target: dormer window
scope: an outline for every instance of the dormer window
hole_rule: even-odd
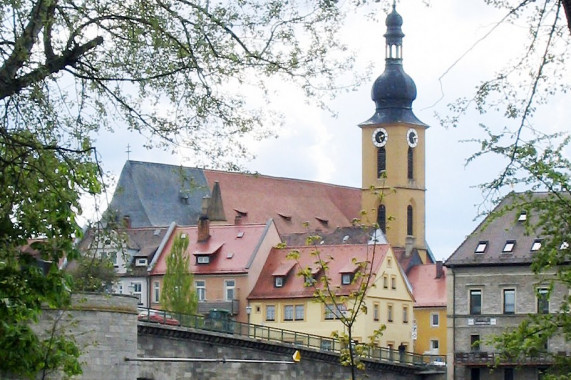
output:
[[[542,239],[535,239],[534,242],[533,242],[530,250],[533,252],[539,251],[542,245]]]
[[[353,277],[351,273],[343,273],[341,279],[341,281],[343,285],[347,285],[351,284],[352,280],[352,276]]]
[[[197,264],[202,265],[211,263],[210,262],[210,256],[206,256],[202,255],[204,256],[196,256]]]
[[[480,254],[484,253],[486,251],[488,243],[488,241],[480,241],[477,246],[475,250],[475,253]]]
[[[515,248],[516,241],[514,240],[509,240],[507,241],[506,241],[505,245],[502,251],[504,253],[506,253],[513,252],[514,246]]]
[[[274,279],[274,285],[276,288],[280,288],[283,287],[284,281],[284,277],[282,276],[275,276]]]
[[[146,266],[147,264],[147,259],[145,258],[137,258],[135,262],[135,265],[138,266]]]
[[[519,216],[518,218],[518,222],[523,222],[527,220],[527,211],[523,210],[525,211],[521,211]]]

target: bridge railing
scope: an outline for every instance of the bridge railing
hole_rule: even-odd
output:
[[[283,343],[288,343],[299,347],[315,349],[328,352],[338,353],[347,346],[339,340],[333,338],[260,325],[244,323],[228,319],[215,319],[200,315],[188,315],[159,310],[141,309],[138,319],[144,322],[153,322],[204,330],[261,340]],[[446,366],[446,355],[422,355],[409,352],[405,352],[383,347],[367,347],[360,357],[406,365],[444,367]]]

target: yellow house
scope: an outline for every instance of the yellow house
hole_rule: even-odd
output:
[[[270,253],[258,281],[248,298],[249,305],[252,309],[250,321],[255,324],[327,337],[336,331],[343,334],[345,328],[337,316],[355,306],[350,297],[337,310],[320,302],[313,296],[316,286],[322,288],[321,278],[327,275],[330,279],[330,286],[338,297],[346,296],[356,289],[358,280],[353,280],[360,269],[354,262],[366,262],[373,267],[373,275],[365,300],[368,311],[359,315],[352,331],[353,339],[362,342],[367,342],[374,331],[384,324],[386,329],[377,346],[397,349],[402,343],[409,352],[412,348],[412,337],[413,300],[411,291],[389,245],[345,244],[297,247],[275,248]],[[315,263],[319,259],[313,254],[317,248],[322,260],[327,261],[327,271]],[[309,268],[312,275],[309,279],[298,275],[301,269]],[[286,257],[294,249],[300,252],[298,261]]]
[[[445,269],[440,261],[435,264],[428,264],[416,266],[411,269],[408,274],[408,278],[412,286],[415,298],[414,309],[414,322],[416,327],[415,331],[414,348],[415,353],[427,355],[440,355],[443,359],[447,351],[447,342],[446,327],[447,323],[446,274],[446,267]]]

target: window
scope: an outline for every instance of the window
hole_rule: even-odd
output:
[[[209,264],[210,260],[210,257],[208,256],[197,256],[197,264]]]
[[[414,159],[413,148],[411,147],[408,148],[407,161],[408,165],[407,166],[407,178],[409,179],[413,179],[414,177],[414,173],[413,169]]]
[[[376,302],[373,306],[373,317],[374,321],[379,321],[380,309],[380,305],[377,303]]]
[[[386,170],[386,152],[385,147],[379,147],[377,151],[377,178],[381,178],[383,174]]]
[[[470,290],[470,314],[473,315],[477,315],[481,314],[482,294],[481,290],[477,289],[473,290]]]
[[[139,304],[141,304],[142,286],[143,285],[139,282],[135,282],[131,284],[133,289],[132,294],[138,297],[139,299]]]
[[[326,305],[325,306],[325,316],[324,316],[326,320],[340,319],[342,315],[346,313],[347,310],[345,305],[337,305],[337,309],[334,304],[328,304]]]
[[[403,323],[408,323],[408,308],[407,306],[403,306]]]
[[[136,261],[135,265],[138,266],[146,266],[147,264],[147,259],[145,258],[137,258]]]
[[[275,321],[275,306],[273,305],[266,305],[266,321]]]
[[[292,321],[293,319],[294,308],[293,305],[285,305],[284,308],[284,321]]]
[[[206,294],[205,281],[195,281],[195,286],[197,294],[197,297],[199,302],[203,302],[206,301]]]
[[[231,301],[235,299],[235,281],[233,280],[225,280],[225,293],[226,301]]]
[[[512,368],[505,368],[504,371],[504,380],[514,380],[514,369]]]
[[[387,310],[387,318],[388,322],[392,322],[393,320],[393,307],[392,305],[388,305]]]
[[[480,336],[478,335],[471,335],[470,338],[471,347],[471,351],[480,351]]]
[[[342,276],[342,284],[345,285],[351,284],[352,279],[352,275],[349,273],[343,273]]]
[[[548,314],[549,312],[549,292],[547,288],[541,288],[537,289],[537,313],[542,314]]]
[[[281,276],[276,276],[274,280],[274,284],[276,288],[284,287],[283,286],[284,278]]]
[[[434,340],[430,340],[430,349],[433,350],[438,350],[439,348],[439,341],[436,339],[432,339]]]
[[[385,275],[383,277],[383,288],[387,289],[388,287],[388,277],[389,276]]]
[[[387,259],[387,266],[388,268],[392,268],[392,261],[390,257],[388,258]]]
[[[392,289],[396,289],[396,276],[391,276],[391,287]]]
[[[542,243],[542,239],[535,239],[533,243],[532,244],[530,251],[533,252],[539,251],[541,247]]]
[[[153,301],[156,303],[160,302],[160,283],[158,282],[154,282],[153,285]]]
[[[503,292],[503,313],[506,314],[514,314],[515,312],[515,289],[504,289]]]
[[[519,222],[523,222],[527,220],[527,213],[524,209],[524,211],[521,211],[519,217],[518,215],[518,220]]]
[[[488,241],[480,241],[477,246],[475,250],[475,253],[484,253],[486,250],[488,243]]]
[[[438,327],[439,325],[439,314],[437,313],[432,313],[430,319],[431,317],[431,326],[434,327]]]
[[[515,246],[516,242],[515,240],[507,240],[502,252],[506,253],[507,252],[512,252]]]
[[[381,205],[378,207],[377,218],[377,222],[379,226],[379,230],[380,228],[383,233],[386,233],[386,209],[385,205]]]
[[[410,204],[408,207],[407,205],[407,235],[412,236],[413,234],[413,208]]]
[[[304,305],[295,305],[294,311],[295,309],[295,316],[294,314],[295,320],[304,320]]]

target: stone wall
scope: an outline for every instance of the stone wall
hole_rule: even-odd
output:
[[[335,353],[328,354],[317,351],[301,350],[301,362],[293,364],[267,363],[271,361],[292,361],[292,355],[297,347],[287,344],[277,344],[245,338],[232,338],[221,334],[202,332],[194,332],[190,329],[181,329],[162,327],[162,331],[155,327],[142,325],[139,329],[139,356],[149,359],[154,357],[171,358],[190,358],[199,360],[191,362],[165,362],[153,361],[138,362],[139,379],[144,380],[194,379],[225,380],[229,379],[268,380],[304,379],[319,380],[345,380],[351,378],[350,369],[339,364],[339,358]],[[445,375],[437,375],[430,377],[420,377],[407,365],[389,365],[370,362],[366,371],[367,379],[399,380],[434,379],[444,379]],[[227,359],[249,360],[253,362],[241,363],[231,362]],[[364,378],[364,372],[357,371],[358,378]]]
[[[38,324],[33,327],[39,335],[48,334],[55,325],[56,331],[73,337],[82,353],[79,359],[82,365],[83,375],[74,377],[87,380],[114,379],[134,379],[138,377],[136,372],[137,366],[131,362],[126,362],[123,358],[135,356],[137,351],[137,298],[132,296],[83,293],[73,295],[71,308],[65,311],[45,310]],[[46,378],[51,379],[62,379],[61,373],[49,373]]]

